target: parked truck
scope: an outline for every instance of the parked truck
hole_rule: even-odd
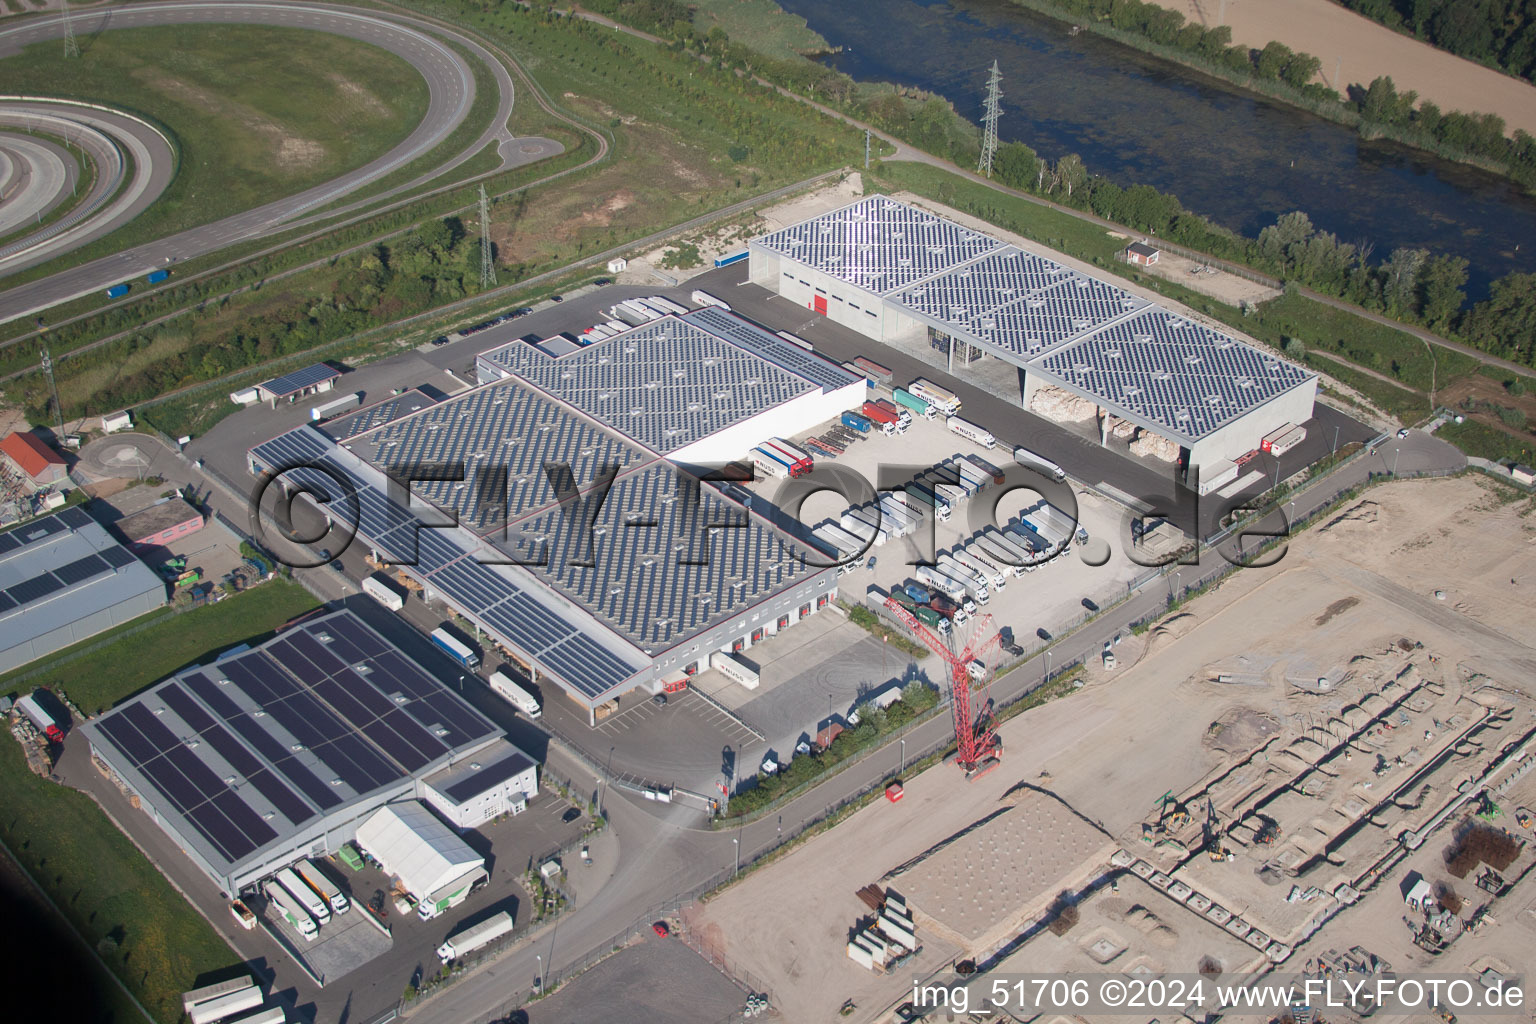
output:
[[[440,627],[430,634],[431,642],[465,668],[473,670],[480,666],[480,656],[461,641],[455,637],[444,628]]]
[[[971,551],[957,546],[952,552],[952,556],[959,564],[987,581],[995,589],[1003,589],[1006,585],[1006,574],[990,562]]]
[[[936,407],[939,412],[945,415],[954,415],[960,411],[961,401],[954,393],[920,377],[909,384],[906,390],[912,395]]]
[[[898,404],[912,411],[914,415],[920,416],[926,419],[932,419],[936,417],[937,411],[931,404],[901,388],[896,388],[893,392],[893,400]]]
[[[748,455],[756,471],[766,478],[788,478],[790,469],[780,460],[763,450],[755,448]]]
[[[538,719],[541,715],[541,706],[536,698],[501,670],[497,669],[489,675],[488,682],[490,689],[531,719]]]
[[[999,566],[1006,567],[1016,578],[1024,575],[1031,570],[1023,555],[1013,546],[1004,544],[1000,535],[995,533],[990,536],[986,534],[979,535],[973,543],[972,549]]]
[[[221,997],[256,987],[252,975],[243,975],[238,977],[199,988],[183,993],[183,1011],[190,1014],[194,1007]]]
[[[951,579],[960,583],[964,588],[966,593],[981,605],[987,604],[991,598],[988,584],[984,577],[976,573],[960,563],[950,554],[941,554],[937,561],[938,568]]]
[[[381,576],[371,575],[362,580],[361,589],[380,604],[393,611],[400,612],[404,606],[404,596],[397,590],[393,584],[388,582]]]
[[[204,1001],[193,1006],[187,1013],[192,1024],[213,1024],[241,1012],[259,1007],[265,1001],[260,988],[253,985]]]
[[[708,293],[701,290],[694,290],[691,295],[691,299],[697,306],[714,306],[728,312],[732,309],[728,304],[716,297]]]
[[[299,901],[287,892],[283,886],[274,881],[269,881],[263,884],[263,891],[275,911],[281,916],[307,941],[313,941],[318,932],[318,927]]]
[[[841,424],[862,434],[867,433],[871,430],[872,425],[869,419],[851,410],[843,412],[840,419]]]
[[[37,693],[43,691],[35,691],[16,700],[16,706],[26,717],[49,741],[57,743],[62,742],[64,738],[63,725],[37,700]]]
[[[489,944],[513,931],[513,920],[510,913],[504,911],[478,924],[469,927],[449,937],[436,951],[441,961],[447,964]]]
[[[285,890],[292,895],[317,923],[323,925],[329,922],[331,915],[330,908],[323,897],[303,882],[292,868],[285,867],[275,873],[274,880]]]
[[[952,513],[952,504],[947,496],[939,494],[927,483],[915,481],[906,485],[904,491],[909,502],[917,502],[931,507],[937,520],[941,522],[948,521]]]
[[[1057,464],[1021,446],[1014,449],[1014,459],[1018,464],[1041,472],[1059,482],[1064,481],[1066,477],[1065,471]]]
[[[904,407],[899,406],[890,400],[883,398],[873,400],[877,406],[898,419],[898,429],[906,429],[912,421],[912,412]]]
[[[867,401],[862,404],[861,414],[878,426],[881,431],[888,435],[898,432],[899,418],[883,409],[871,401]]]
[[[913,614],[922,623],[934,629],[942,635],[947,635],[951,630],[949,620],[939,614],[930,607],[919,607]]]
[[[952,415],[946,419],[946,425],[950,431],[986,449],[990,449],[996,446],[996,440],[993,434],[980,426]]]
[[[337,885],[327,877],[313,861],[306,858],[294,865],[294,871],[304,883],[324,900],[332,912],[337,915],[347,913],[350,908],[350,902]]]

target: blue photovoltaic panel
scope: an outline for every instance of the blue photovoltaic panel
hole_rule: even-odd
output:
[[[25,605],[41,599],[63,588],[63,584],[50,572],[24,581],[9,588],[6,592],[20,605]]]
[[[4,554],[20,546],[22,542],[15,537],[12,533],[0,533],[0,554]]]
[[[264,382],[260,387],[272,395],[283,396],[315,385],[326,380],[341,376],[338,371],[325,364],[316,364]]]
[[[17,602],[4,592],[0,592],[0,613],[6,612],[18,606]]]
[[[125,548],[119,547],[112,547],[98,553],[115,569],[123,568],[136,561],[135,556]]]
[[[96,522],[89,514],[79,507],[72,507],[64,510],[54,517],[58,522],[72,529],[80,529]]]
[[[72,586],[109,570],[109,564],[99,554],[93,554],[64,565],[52,571],[64,586]]]
[[[521,753],[513,753],[501,761],[450,786],[445,790],[445,794],[456,803],[462,804],[467,800],[525,771],[534,764]]]

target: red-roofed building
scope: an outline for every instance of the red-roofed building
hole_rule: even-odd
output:
[[[8,464],[40,486],[46,486],[64,480],[68,473],[66,460],[32,432],[14,432],[0,440],[0,453]]]

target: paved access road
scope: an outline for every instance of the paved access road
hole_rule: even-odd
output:
[[[513,81],[504,66],[475,40],[418,17],[294,0],[186,0],[73,13],[74,31],[78,37],[118,28],[200,23],[272,25],[328,32],[382,47],[412,64],[428,83],[430,98],[427,113],[411,134],[387,153],[339,178],[266,205],[109,256],[12,289],[0,296],[0,323],[147,273],[158,267],[292,227],[317,210],[412,163],[449,137],[468,116],[476,95],[472,66],[447,41],[466,50],[494,73],[499,94],[498,108],[484,131],[461,152],[412,181],[393,188],[386,195],[412,189],[455,168],[483,150],[491,141],[513,142],[505,127],[514,99]],[[63,20],[50,15],[0,32],[0,57],[16,53],[22,46],[63,37]],[[174,162],[155,160],[146,188],[158,194],[174,175]],[[539,157],[504,144],[503,155],[515,163]],[[548,140],[522,140],[536,145],[543,156],[559,151],[559,144]],[[143,124],[136,133],[147,147],[154,130]],[[11,273],[36,261],[20,260],[3,268]],[[52,248],[38,260],[58,254]]]

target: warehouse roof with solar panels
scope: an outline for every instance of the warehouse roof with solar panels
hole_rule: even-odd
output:
[[[340,611],[295,625],[257,648],[178,674],[82,726],[94,751],[153,811],[154,818],[229,892],[303,852],[319,836],[413,790],[417,779],[484,747],[501,735],[501,730],[350,612]]]
[[[664,457],[678,447],[735,425],[779,401],[863,385],[862,378],[731,315],[699,320],[692,314],[658,321],[555,359],[522,341],[480,355],[498,380],[334,441],[317,428],[302,427],[251,449],[252,467],[256,472],[301,467],[285,477],[342,503],[340,517],[359,516],[359,537],[590,706],[630,687],[694,638],[811,582],[829,571],[807,564],[808,550]],[[411,477],[411,494],[452,515],[456,526],[429,529],[390,492],[390,481]],[[423,479],[418,467],[463,465],[464,479]],[[571,515],[571,506],[603,495],[585,518]]]
[[[1267,351],[1137,296],[1110,279],[1097,277],[886,196],[875,195],[752,241],[752,246],[877,296],[891,310],[1024,369],[1027,373],[1092,400],[1132,422],[1190,445],[1295,388],[1315,387],[1316,375]]]

